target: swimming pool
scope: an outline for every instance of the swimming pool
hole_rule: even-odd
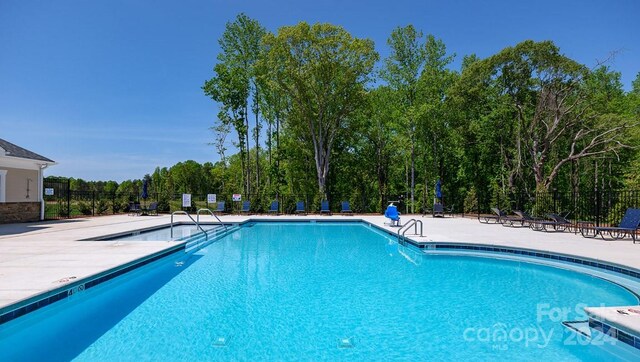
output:
[[[430,360],[488,359],[609,360],[619,357],[611,354],[609,345],[585,344],[560,324],[566,320],[584,319],[582,306],[638,304],[637,297],[622,287],[585,274],[522,262],[458,256],[428,256],[397,244],[392,237],[361,223],[256,223],[248,224],[192,255],[180,254],[145,267],[0,326],[0,349],[8,360],[189,360],[350,360],[393,359]]]

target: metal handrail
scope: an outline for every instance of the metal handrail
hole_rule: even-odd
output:
[[[228,229],[226,225],[218,218],[218,216],[213,213],[210,209],[206,208],[202,208],[202,209],[197,210],[197,221],[199,224],[199,219],[200,213],[201,211],[205,211],[209,213],[211,216],[215,217],[218,221],[225,229],[225,231],[228,231]]]
[[[423,224],[421,220],[411,219],[397,231],[398,237],[398,242],[402,236],[403,240],[405,238],[405,234],[409,229],[412,226],[414,226],[414,234],[418,236],[418,223],[420,226],[420,232],[419,236],[423,238]],[[402,230],[402,235],[401,233]]]
[[[185,211],[179,210],[180,211],[176,211],[172,212],[171,217],[171,225],[170,232],[171,232],[170,236],[173,240],[173,226],[174,224],[173,219],[175,214],[182,214],[187,216],[194,222],[198,229],[200,229],[205,235],[206,240],[208,240],[208,235],[206,231],[200,226],[198,221],[194,220],[190,214]]]

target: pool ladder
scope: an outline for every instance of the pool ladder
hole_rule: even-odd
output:
[[[405,235],[408,230],[413,226],[414,228],[414,235],[419,235],[421,237],[423,237],[423,224],[421,220],[411,219],[401,227],[397,232],[398,243],[400,243],[406,239]],[[420,233],[418,234],[418,224],[420,228]]]
[[[193,218],[188,212],[179,210],[180,211],[176,211],[172,212],[171,217],[170,236],[172,240],[174,238],[173,237],[174,215],[181,214],[181,215],[185,215],[191,219],[198,229],[204,233],[206,241],[207,239],[208,241],[208,235],[206,231],[200,226],[199,222],[193,219]]]
[[[214,212],[213,214],[213,211],[207,208],[202,208],[198,210],[197,211],[197,215],[196,222],[199,226],[199,217],[201,213],[202,212],[206,212],[212,216],[224,227],[225,231],[229,231],[228,230],[227,226],[223,223],[222,222]]]

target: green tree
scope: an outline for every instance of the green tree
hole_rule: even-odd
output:
[[[288,127],[292,132],[313,145],[316,172],[320,195],[327,196],[327,181],[329,173],[331,156],[336,139],[342,136],[350,127],[350,117],[363,100],[365,86],[369,75],[378,57],[371,40],[354,38],[343,28],[329,24],[316,24],[312,25],[302,22],[295,26],[281,27],[276,35],[268,34],[263,38],[268,50],[264,60],[264,68],[272,70],[270,75],[280,91],[290,97],[291,108],[287,119]]]
[[[384,67],[380,73],[381,78],[397,93],[400,99],[399,116],[402,123],[401,129],[407,140],[409,151],[409,187],[411,207],[414,213],[416,160],[418,109],[418,88],[419,78],[425,64],[426,58],[425,46],[422,42],[423,33],[415,29],[412,24],[404,27],[399,27],[393,30],[387,42],[390,48],[390,54],[384,61]]]
[[[233,126],[238,136],[237,146],[240,150],[242,161],[245,194],[250,192],[251,176],[249,157],[249,99],[253,98],[253,110],[256,116],[256,147],[258,148],[259,125],[258,106],[258,87],[256,79],[255,64],[260,55],[261,49],[261,39],[267,31],[255,20],[251,19],[244,14],[239,14],[234,22],[227,23],[226,28],[219,42],[222,51],[217,55],[218,62],[214,67],[215,76],[204,84],[203,89],[206,95],[223,104],[218,116],[220,123]]]
[[[592,95],[584,84],[585,78],[591,73],[586,67],[561,54],[558,48],[550,41],[541,42],[525,41],[515,46],[506,48],[494,56],[473,63],[462,73],[462,86],[468,95],[485,87],[493,87],[498,100],[508,108],[501,118],[508,120],[512,119],[514,143],[509,160],[506,164],[509,169],[509,186],[514,187],[515,177],[525,177],[523,172],[528,167],[533,176],[537,190],[548,190],[563,166],[575,160],[613,153],[627,146],[623,141],[630,124],[618,118],[602,117],[593,108],[589,100]],[[500,105],[487,111],[496,112]]]
[[[451,131],[451,115],[446,103],[452,85],[456,79],[457,74],[447,68],[454,59],[454,55],[447,55],[446,47],[443,41],[436,38],[432,35],[428,35],[424,47],[425,63],[419,79],[418,92],[420,101],[418,113],[419,117],[418,121],[419,131],[417,132],[419,144],[423,146],[424,170],[431,170],[431,172],[425,172],[424,179],[425,188],[432,187],[438,178],[444,181],[445,165],[445,159],[452,158],[455,153],[453,135]],[[447,182],[452,182],[453,178],[448,178]],[[427,195],[422,199],[428,201]],[[452,164],[453,160],[448,163]]]
[[[392,166],[398,158],[398,149],[401,143],[398,137],[398,124],[395,120],[398,113],[398,98],[396,93],[387,86],[382,86],[371,91],[368,95],[368,106],[361,118],[362,122],[361,132],[359,136],[366,142],[363,148],[364,159],[362,163],[366,165],[368,170],[375,170],[374,178],[376,182],[376,189],[378,193],[377,207],[384,210],[387,196],[392,192],[391,183]]]

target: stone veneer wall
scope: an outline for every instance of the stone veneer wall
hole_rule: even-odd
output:
[[[0,224],[6,223],[37,221],[40,219],[40,202],[8,202],[6,203],[0,203]]]

